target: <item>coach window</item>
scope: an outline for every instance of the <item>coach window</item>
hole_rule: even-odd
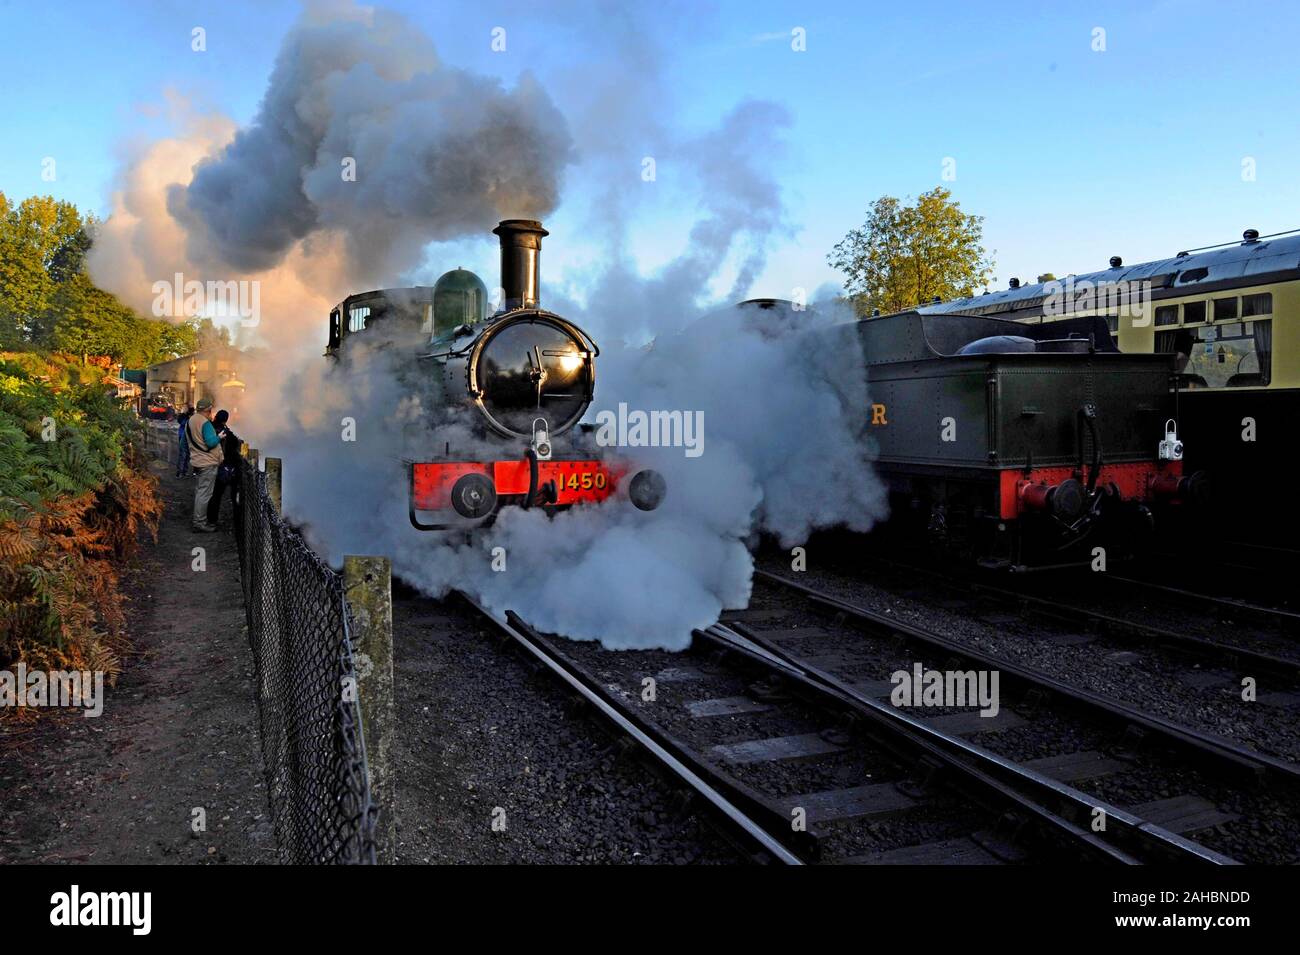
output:
[[[1231,388],[1269,385],[1271,378],[1271,320],[1254,320],[1204,326],[1188,334],[1195,334],[1190,357],[1184,372],[1202,381],[1210,388]]]
[[[1155,316],[1155,326],[1175,325],[1178,321],[1178,306],[1174,305],[1156,307]]]
[[[1198,324],[1205,322],[1206,310],[1206,305],[1205,301],[1197,301],[1195,302],[1188,302],[1183,305],[1183,324]]]
[[[1238,316],[1238,301],[1236,297],[1215,299],[1213,315],[1215,321],[1227,321],[1236,319]]]
[[[1174,372],[1180,376],[1180,387],[1186,388],[1206,386],[1206,382],[1202,377],[1191,375],[1189,367],[1196,340],[1196,331],[1177,328],[1155,332],[1155,353],[1175,355]]]
[[[1248,318],[1254,316],[1272,315],[1273,310],[1271,293],[1259,293],[1242,296],[1242,318]]]

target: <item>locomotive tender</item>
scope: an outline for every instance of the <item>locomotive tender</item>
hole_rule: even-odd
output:
[[[1118,353],[1101,318],[1034,327],[980,316],[908,312],[854,322],[865,358],[870,400],[866,428],[874,447],[876,469],[889,485],[896,518],[989,566],[1012,569],[1087,559],[1098,543],[1125,552],[1152,528],[1155,515],[1165,508],[1186,506],[1203,496],[1205,475],[1184,475],[1169,383],[1174,371],[1171,355]]]
[[[581,328],[561,316],[539,307],[541,238],[549,234],[537,220],[504,219],[493,231],[500,238],[502,308],[488,317],[486,287],[474,273],[459,268],[444,274],[433,286],[371,291],[350,296],[331,311],[327,355],[337,359],[346,353],[347,341],[384,321],[401,323],[422,342],[417,358],[422,372],[432,378],[440,415],[446,417],[451,409],[469,408],[474,424],[476,454],[447,446],[437,460],[408,461],[408,508],[411,524],[419,530],[470,528],[489,522],[502,506],[543,507],[549,512],[576,504],[600,502],[621,491],[641,510],[654,510],[667,490],[660,474],[647,468],[629,476],[630,465],[595,448],[579,423],[594,396],[597,345]],[[420,512],[432,512],[435,521],[425,521]],[[484,446],[496,452],[484,458]]]
[[[1238,241],[1181,252],[1171,258],[1130,265],[1115,255],[1104,270],[1029,284],[1012,279],[1008,289],[917,307],[922,313],[984,315],[1037,326],[1088,315],[1105,319],[1124,353],[1153,352],[1175,357],[1178,421],[1188,447],[1187,466],[1213,475],[1214,499],[1188,531],[1196,546],[1207,547],[1213,534],[1287,540],[1300,533],[1300,518],[1282,503],[1267,479],[1292,452],[1292,424],[1300,413],[1300,231],[1263,235],[1249,228]]]

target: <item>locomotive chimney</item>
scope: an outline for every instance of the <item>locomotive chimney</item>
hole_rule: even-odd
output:
[[[501,283],[504,294],[504,310],[537,307],[540,299],[540,253],[541,239],[549,234],[537,220],[523,219],[502,220],[492,232],[500,238],[501,260]]]

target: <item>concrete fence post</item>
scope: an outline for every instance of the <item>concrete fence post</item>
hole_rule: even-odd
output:
[[[394,803],[395,788],[391,770],[390,753],[395,727],[392,630],[391,566],[388,557],[348,555],[344,559],[343,583],[353,620],[352,641],[358,680],[357,689],[372,798],[379,811],[379,828],[376,834],[379,862],[391,862],[395,839]]]
[[[253,470],[255,472],[259,471],[259,451],[255,448],[249,448],[247,455]]]
[[[282,510],[282,459],[275,457],[267,457],[265,461],[265,471],[267,492],[276,514],[281,516]]]

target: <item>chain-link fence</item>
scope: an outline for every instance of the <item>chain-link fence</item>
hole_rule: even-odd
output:
[[[377,809],[372,796],[362,734],[350,616],[342,579],[308,547],[298,532],[282,520],[268,493],[265,474],[243,459],[234,497],[234,522],[257,689],[260,732],[272,814],[280,857],[286,863],[375,863]],[[175,422],[147,421],[144,434],[146,453],[176,468],[179,457],[179,425]]]
[[[298,532],[282,520],[267,491],[265,475],[245,459],[241,464],[234,513],[247,617],[255,667],[261,738],[272,813],[281,860],[290,863],[375,863],[376,808],[371,797],[362,733],[348,611],[341,578],[311,550]]]

